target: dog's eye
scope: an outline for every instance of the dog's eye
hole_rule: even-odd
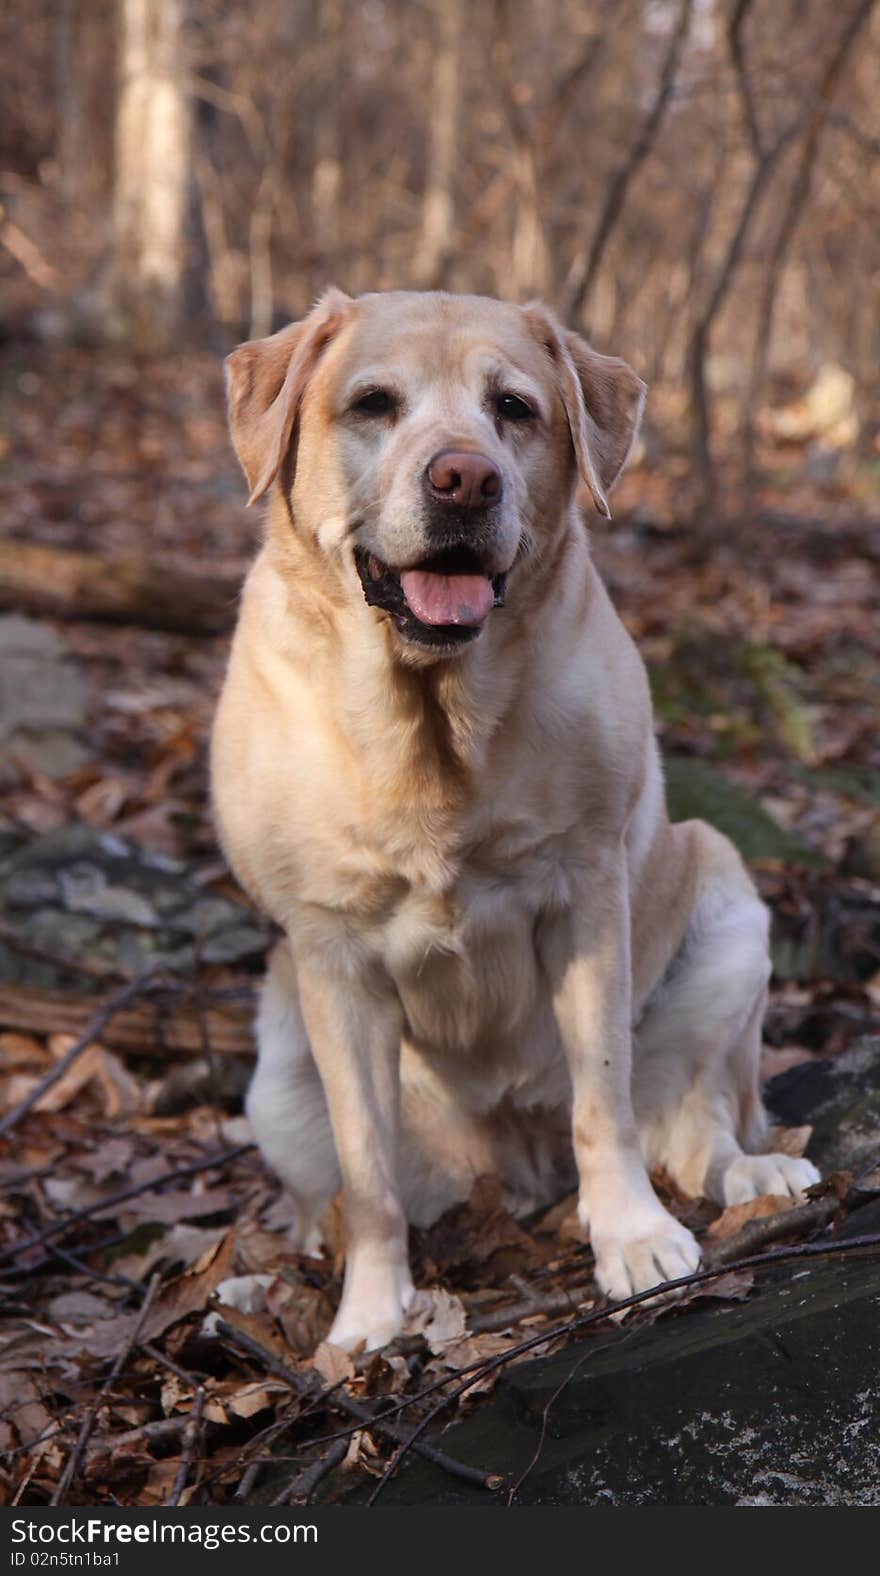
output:
[[[383,416],[393,414],[397,407],[397,402],[393,394],[383,388],[376,388],[368,391],[359,397],[352,405],[352,410],[360,414],[371,416]]]
[[[512,393],[504,393],[497,396],[495,400],[495,408],[497,416],[502,420],[516,422],[523,422],[534,418],[534,412],[531,406],[522,398]]]

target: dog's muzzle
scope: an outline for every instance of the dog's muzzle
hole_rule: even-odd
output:
[[[409,568],[399,571],[368,550],[357,547],[354,557],[367,603],[389,614],[402,637],[433,649],[465,645],[477,635],[492,609],[504,606],[507,572],[490,574],[476,549],[461,542],[445,547]]]

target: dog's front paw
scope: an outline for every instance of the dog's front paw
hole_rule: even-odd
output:
[[[697,1269],[700,1261],[700,1249],[695,1237],[658,1204],[649,1214],[640,1208],[633,1220],[606,1233],[594,1229],[591,1233],[595,1262],[595,1275],[600,1289],[613,1300],[621,1300],[692,1273]]]
[[[820,1173],[810,1161],[777,1153],[761,1155],[741,1155],[727,1167],[722,1180],[723,1201],[726,1206],[744,1204],[764,1195],[801,1196],[805,1189],[820,1180]]]
[[[367,1351],[372,1351],[385,1346],[401,1333],[407,1313],[413,1304],[416,1294],[411,1282],[398,1282],[379,1290],[374,1288],[369,1295],[344,1295],[327,1340],[349,1352],[361,1347]]]

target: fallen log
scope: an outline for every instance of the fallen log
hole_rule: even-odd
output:
[[[240,577],[199,570],[187,571],[135,556],[116,556],[109,560],[95,554],[16,540],[0,541],[0,607],[45,616],[132,625],[177,633],[208,635],[223,633],[233,628],[240,589]]]
[[[253,1003],[248,999],[211,1001],[208,989],[199,1001],[180,993],[146,998],[119,1009],[101,1033],[101,1044],[120,1053],[168,1057],[205,1055],[206,1045],[213,1054],[240,1056],[253,1055]],[[106,1000],[106,995],[81,995],[0,983],[0,1029],[43,1035],[57,1033],[81,1035]]]

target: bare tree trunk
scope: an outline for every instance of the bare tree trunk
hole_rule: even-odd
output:
[[[414,280],[421,288],[440,288],[445,282],[453,249],[455,211],[454,181],[459,122],[462,61],[461,47],[464,13],[463,0],[440,0],[437,8],[440,36],[435,52],[431,98],[430,141],[420,235],[413,267]]]
[[[690,26],[694,0],[681,0],[677,23],[672,33],[661,70],[656,93],[645,118],[627,155],[613,176],[596,227],[588,256],[576,258],[565,285],[561,309],[564,317],[571,322],[576,321],[587,301],[609,242],[623,211],[627,192],[636,174],[653,147],[671,101],[680,61]]]
[[[704,309],[697,318],[688,352],[693,458],[700,508],[710,513],[716,503],[716,476],[711,446],[711,417],[706,376],[706,365],[712,329],[733,282],[754,217],[766,188],[785,149],[797,134],[803,121],[802,112],[768,145],[764,141],[758,121],[742,43],[742,30],[751,6],[751,0],[736,0],[728,28],[728,45],[738,85],[743,115],[754,159],[752,177],[732,236],[717,272]]]
[[[516,200],[508,285],[502,292],[520,299],[530,295],[544,293],[550,280],[549,257],[543,221],[538,162],[532,129],[519,101],[513,76],[510,34],[510,10],[508,0],[495,0],[495,53],[502,90],[503,105],[514,144],[511,166],[516,190]]]
[[[186,227],[190,173],[190,111],[182,76],[184,17],[182,0],[120,0],[120,86],[116,122],[116,159],[113,210],[113,254],[107,286],[107,302],[112,318],[112,330],[144,349],[161,349],[171,341],[182,320]]]
[[[114,53],[113,20],[117,0],[56,0],[53,19],[54,57],[54,96],[57,114],[56,154],[63,196],[68,203],[87,210],[107,196],[105,127],[106,123],[105,92],[108,68],[111,72]]]
[[[342,19],[340,0],[319,0],[318,26],[321,61],[320,71],[324,86],[315,126],[315,150],[311,185],[314,238],[322,284],[326,284],[335,266],[340,244],[340,206],[342,182],[342,166],[339,117],[340,95],[339,71],[341,52]]]
[[[815,164],[837,86],[848,56],[874,7],[874,0],[860,0],[827,63],[820,82],[815,107],[810,118],[786,209],[776,237],[765,279],[759,311],[752,365],[742,413],[744,462],[747,478],[752,478],[754,468],[755,412],[766,378],[777,295],[789,249],[810,195]]]

